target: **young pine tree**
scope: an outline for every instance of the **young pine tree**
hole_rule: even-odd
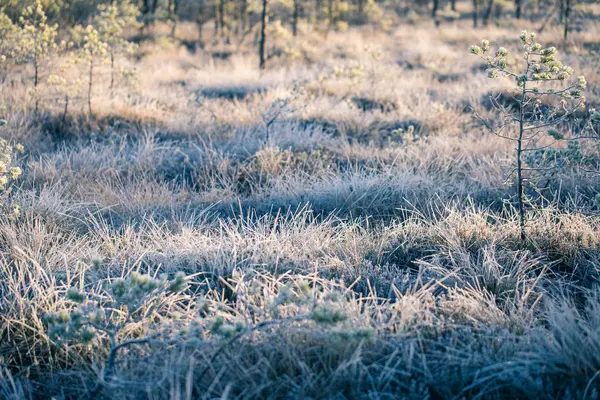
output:
[[[87,94],[88,112],[91,117],[92,113],[92,96],[94,80],[94,70],[97,63],[107,60],[109,56],[109,47],[107,43],[103,41],[101,36],[97,29],[90,25],[85,28],[78,25],[73,30],[72,35],[77,47],[77,55],[80,62],[87,64],[88,74],[88,83]]]
[[[149,275],[133,272],[128,277],[111,281],[93,291],[83,292],[71,287],[67,292],[68,308],[44,316],[49,338],[56,343],[77,343],[90,345],[96,341],[108,346],[108,353],[100,379],[91,393],[92,399],[100,393],[104,385],[109,384],[114,377],[119,355],[135,347],[154,343],[165,345],[171,342],[172,336],[177,334],[177,313],[173,306],[190,300],[181,294],[187,287],[187,279],[183,273],[178,273],[172,280],[164,276],[156,279]],[[141,336],[130,338],[122,332],[136,330]],[[175,336],[173,344],[182,338]],[[165,324],[164,321],[173,321],[173,324]]]
[[[557,59],[557,50],[553,47],[543,47],[536,39],[535,34],[523,31],[520,36],[523,52],[524,64],[508,66],[509,51],[501,46],[494,54],[491,50],[489,41],[483,40],[480,46],[475,45],[468,48],[471,53],[480,57],[488,64],[488,78],[507,77],[513,79],[516,84],[515,106],[507,106],[498,100],[499,96],[491,97],[492,104],[498,115],[494,123],[485,121],[477,115],[493,133],[515,144],[516,168],[515,166],[517,195],[516,206],[519,214],[520,236],[523,241],[526,237],[525,226],[526,203],[525,192],[526,173],[530,174],[535,172],[535,168],[524,168],[523,163],[524,154],[548,148],[562,140],[567,140],[566,136],[557,130],[562,128],[567,119],[573,116],[574,112],[586,103],[581,91],[586,88],[586,79],[580,75],[575,83],[569,83],[574,71]]]
[[[106,43],[107,50],[111,68],[110,86],[111,92],[114,88],[115,82],[115,75],[116,59],[119,55],[126,54],[131,54],[136,48],[135,44],[127,40],[122,36],[126,27],[139,29],[143,26],[138,20],[140,13],[138,7],[127,0],[118,2],[114,1],[108,4],[100,4],[98,7],[98,14],[94,19],[94,24],[99,34],[101,42]]]
[[[4,83],[6,78],[8,61],[7,57],[13,50],[17,42],[17,34],[19,31],[18,27],[13,23],[9,16],[8,16],[0,9],[0,83]]]
[[[38,88],[40,81],[41,70],[44,65],[44,61],[50,57],[51,52],[57,48],[56,41],[58,25],[48,26],[47,19],[41,0],[37,0],[33,5],[25,8],[19,20],[20,28],[17,37],[17,42],[11,54],[17,63],[31,64],[33,67],[33,99],[35,112],[38,112]]]

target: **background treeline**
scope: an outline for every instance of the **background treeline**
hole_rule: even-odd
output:
[[[456,0],[237,0],[137,0],[131,2],[139,8],[143,22],[147,26],[156,21],[167,21],[175,27],[178,21],[195,21],[201,25],[212,22],[215,34],[246,34],[261,25],[263,18],[263,8],[266,8],[266,16],[273,21],[278,21],[287,26],[294,35],[298,35],[298,25],[305,22],[324,30],[336,29],[341,31],[349,26],[373,23],[385,28],[390,26],[400,18],[404,17],[409,19],[430,14],[436,24],[457,19],[472,18],[474,25],[486,24],[501,17],[538,21],[544,24],[551,23],[567,24],[577,18],[580,5],[594,3],[598,0],[469,0],[458,4]],[[111,2],[101,0],[43,0],[43,4],[50,23],[57,22],[65,25],[83,23],[93,16],[99,5]],[[34,0],[0,0],[0,9],[16,22],[24,8],[34,3]]]
[[[283,37],[288,41],[309,31],[326,33],[334,30],[343,32],[351,26],[359,26],[388,31],[399,26],[432,18],[432,28],[461,19],[471,19],[475,27],[493,23],[511,24],[518,20],[528,20],[527,25],[535,24],[540,32],[548,25],[562,24],[565,40],[571,31],[583,28],[578,25],[583,13],[584,0],[477,0],[459,2],[452,0],[137,0],[128,1],[72,0],[0,0],[0,78],[4,83],[8,73],[27,65],[31,70],[31,100],[37,113],[39,103],[41,82],[50,86],[55,95],[64,105],[64,117],[68,116],[69,106],[75,97],[84,98],[90,116],[93,108],[92,100],[97,80],[95,76],[103,65],[110,65],[110,90],[112,94],[119,74],[130,83],[134,73],[119,64],[119,60],[134,54],[137,45],[150,35],[155,24],[168,27],[168,36],[177,37],[178,23],[196,24],[197,37],[187,44],[193,50],[202,49],[209,45],[233,45],[239,47],[243,42],[252,52],[257,51],[259,68],[264,69],[273,55],[272,42]],[[75,65],[80,75],[67,74]]]

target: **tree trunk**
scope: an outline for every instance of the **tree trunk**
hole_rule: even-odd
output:
[[[297,28],[299,17],[299,0],[294,0],[293,5],[293,18],[292,25],[293,37],[297,36]]]
[[[452,11],[456,11],[456,0],[451,0],[451,9]]]
[[[322,0],[316,0],[315,7],[315,21],[318,22],[320,21],[322,5]]]
[[[526,237],[525,228],[525,215],[524,192],[522,169],[522,156],[523,148],[524,126],[524,104],[526,97],[526,86],[524,85],[522,89],[522,92],[519,110],[519,135],[517,141],[517,189],[518,209],[519,215],[520,237],[521,241],[525,241]]]
[[[219,20],[220,30],[223,35],[224,32],[225,23],[224,10],[224,6],[225,0],[219,0],[218,4],[218,8]]]
[[[334,15],[333,11],[334,4],[334,0],[328,0],[328,14],[329,26],[329,30],[333,29],[334,25]]]
[[[204,22],[202,18],[202,10],[199,10],[198,13],[196,20],[198,32],[198,38],[197,45],[199,49],[204,49],[203,30]]]
[[[114,80],[115,76],[114,72],[115,70],[115,56],[113,52],[111,50],[110,55],[111,74],[110,79],[110,85],[111,97],[113,96],[113,92],[115,79]]]
[[[69,97],[68,95],[67,95],[65,96],[64,109],[62,119],[64,125],[66,122],[67,117],[68,113]]]
[[[358,16],[361,23],[365,22],[364,21],[364,6],[365,0],[358,0]]]
[[[569,28],[571,8],[571,0],[565,0],[564,24],[564,40],[567,40]]]
[[[219,32],[219,19],[218,4],[215,0],[214,6],[214,10],[213,8],[214,14],[214,34],[215,38],[218,36]]]
[[[478,26],[478,0],[473,0],[473,24],[474,28],[477,28]]]
[[[266,41],[268,18],[268,0],[262,0],[261,26],[259,48],[259,68],[262,70],[266,69],[267,58],[266,57]]]
[[[515,17],[516,19],[520,19],[522,14],[522,0],[515,0]]]
[[[559,2],[559,23],[562,24],[563,24],[564,20],[565,6],[565,0],[558,0]]]
[[[38,99],[38,94],[39,74],[39,70],[38,37],[38,30],[35,30],[34,39],[34,44],[33,42],[34,48],[33,62],[34,72],[34,89],[33,93],[34,101],[34,110],[37,115],[39,102]]]
[[[142,13],[143,21],[143,25],[146,26],[148,25],[149,19],[148,17],[151,9],[150,0],[142,0],[141,13]]]
[[[242,34],[243,35],[246,31],[248,23],[248,17],[247,13],[248,5],[248,0],[241,0],[240,11],[240,23]]]
[[[440,25],[439,24],[439,22],[437,19],[437,14],[439,7],[439,0],[433,0],[432,15],[432,17],[434,21],[436,26]]]
[[[93,58],[90,60],[89,71],[88,93],[87,99],[89,115],[91,116],[92,114],[92,106],[91,99],[92,95],[93,79]]]
[[[39,103],[38,98],[38,90],[39,74],[39,70],[38,61],[37,50],[33,60],[34,64],[34,90],[33,94],[34,100],[34,110],[37,115]]]
[[[158,0],[143,0],[142,6],[141,9],[142,15],[143,13],[144,26],[147,26],[151,24],[154,20],[154,16],[156,12],[156,10],[158,6]]]
[[[170,3],[169,11],[171,15],[172,26],[171,31],[171,37],[174,38],[175,36],[176,28],[178,20],[178,14],[179,0],[169,0],[171,4]]]
[[[483,20],[483,24],[484,26],[488,26],[489,20],[491,16],[494,4],[494,0],[489,0],[488,3],[484,16]]]

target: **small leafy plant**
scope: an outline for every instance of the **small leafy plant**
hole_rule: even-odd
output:
[[[570,82],[574,70],[557,59],[557,49],[553,47],[545,47],[537,42],[535,34],[522,31],[519,38],[523,48],[523,65],[509,65],[509,51],[503,46],[492,52],[489,40],[483,40],[480,45],[474,45],[469,48],[469,52],[480,57],[488,64],[487,74],[489,78],[508,77],[513,79],[516,84],[516,94],[513,98],[515,106],[508,106],[499,101],[500,96],[491,96],[491,102],[499,117],[493,123],[485,120],[475,113],[480,120],[497,136],[516,143],[516,166],[514,170],[516,174],[517,199],[516,204],[519,215],[520,234],[521,240],[525,240],[525,194],[524,185],[526,172],[533,172],[536,168],[524,168],[523,163],[524,154],[538,151],[542,148],[548,148],[560,141],[569,139],[562,131],[564,123],[580,108],[585,105],[585,98],[582,93],[587,84],[584,76],[578,76],[576,82]]]

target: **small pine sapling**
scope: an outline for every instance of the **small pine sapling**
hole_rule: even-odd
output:
[[[58,25],[51,26],[47,24],[47,18],[41,0],[37,0],[33,5],[25,8],[19,20],[20,28],[17,37],[17,42],[11,52],[11,55],[17,63],[30,64],[33,66],[33,91],[34,111],[38,112],[38,88],[40,81],[40,76],[44,61],[50,57],[52,51],[57,48],[56,39],[58,29]]]
[[[104,385],[110,384],[114,374],[119,352],[131,347],[152,344],[166,345],[171,342],[172,325],[155,322],[164,319],[173,321],[178,319],[171,306],[181,301],[180,296],[187,286],[187,277],[180,271],[172,280],[164,276],[156,279],[149,275],[133,272],[127,278],[114,280],[97,291],[92,291],[85,293],[73,288],[68,289],[66,296],[71,304],[69,308],[45,315],[44,320],[47,326],[48,335],[56,344],[71,343],[90,345],[95,341],[108,344],[108,352],[100,380],[91,394],[97,395]],[[135,337],[128,337],[125,332],[134,328],[142,334]]]
[[[66,123],[69,110],[70,101],[81,92],[82,82],[79,78],[75,79],[71,78],[70,70],[78,64],[79,60],[76,53],[72,51],[75,44],[71,41],[62,41],[59,46],[60,52],[59,62],[56,68],[56,72],[49,75],[47,82],[52,89],[58,103],[62,98],[64,102],[62,117],[62,122]]]
[[[12,52],[16,45],[17,41],[18,28],[6,14],[0,9],[0,83],[4,83],[6,79],[8,70],[7,66],[8,62],[7,56]]]
[[[87,64],[88,70],[88,87],[87,94],[88,112],[91,117],[92,114],[92,95],[94,79],[94,68],[98,62],[106,61],[108,56],[108,44],[103,39],[99,32],[94,26],[90,25],[84,28],[78,24],[72,31],[73,40],[77,48],[77,54],[81,62]]]
[[[512,78],[516,83],[517,95],[513,97],[515,106],[508,106],[499,101],[500,95],[490,97],[493,108],[498,113],[496,120],[492,123],[475,114],[493,133],[502,138],[514,142],[516,153],[516,166],[513,172],[516,176],[517,199],[516,204],[519,215],[520,236],[522,241],[526,239],[525,224],[525,210],[526,204],[524,185],[526,178],[523,174],[532,172],[536,168],[524,168],[523,163],[524,154],[550,147],[560,141],[568,138],[558,130],[575,111],[585,105],[585,98],[580,91],[586,88],[586,79],[580,75],[574,83],[569,82],[574,70],[557,59],[557,51],[555,47],[543,47],[536,39],[535,34],[522,31],[519,38],[523,48],[524,65],[508,66],[509,51],[502,46],[493,53],[488,40],[483,40],[480,46],[474,45],[469,48],[469,52],[480,57],[488,64],[488,78],[507,77]],[[542,100],[546,100],[547,104],[542,104]]]
[[[270,104],[268,108],[260,115],[265,128],[265,144],[269,142],[271,126],[282,117],[289,115],[299,110],[304,107],[295,107],[294,104],[304,93],[304,88],[296,83],[295,83],[291,93],[289,96],[278,98]]]
[[[110,68],[111,72],[110,79],[110,84],[111,94],[115,86],[115,77],[116,59],[119,55],[126,54],[132,54],[136,48],[136,44],[128,41],[123,36],[125,28],[135,28],[139,29],[143,26],[138,20],[140,13],[139,8],[129,1],[118,2],[114,1],[109,4],[102,4],[98,5],[98,14],[94,19],[94,24],[100,36],[100,40],[106,45],[110,62]]]

